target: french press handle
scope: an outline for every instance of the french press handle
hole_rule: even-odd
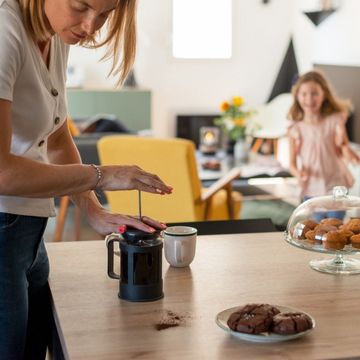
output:
[[[109,277],[115,279],[120,279],[120,275],[115,273],[114,270],[114,242],[119,242],[120,244],[120,238],[118,234],[114,233],[112,233],[106,237],[106,244],[108,251],[108,260],[107,258],[108,267],[107,272]]]

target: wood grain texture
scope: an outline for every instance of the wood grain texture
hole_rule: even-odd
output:
[[[159,301],[147,303],[131,303],[118,299],[118,282],[107,277],[106,270],[106,247],[104,241],[53,243],[47,243],[51,266],[50,285],[58,318],[70,359],[232,359],[237,358],[250,359],[314,359],[355,357],[360,356],[358,341],[360,337],[360,313],[357,307],[360,297],[360,276],[337,276],[319,273],[308,267],[308,260],[331,256],[298,249],[284,242],[282,233],[198,236],[197,251],[194,262],[187,268],[171,268],[164,259],[164,287],[165,297]],[[241,341],[228,335],[215,324],[215,315],[222,310],[250,302],[262,302],[293,307],[309,313],[316,319],[316,328],[308,336],[292,341],[275,344],[258,344]],[[178,326],[159,331],[155,327],[174,314],[179,316]]]

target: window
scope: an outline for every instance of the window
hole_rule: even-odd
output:
[[[192,59],[223,59],[231,57],[232,46],[232,0],[173,0],[173,56],[177,58]]]

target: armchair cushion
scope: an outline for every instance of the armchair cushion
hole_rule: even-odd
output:
[[[103,137],[98,141],[99,160],[102,165],[118,164],[127,165],[137,165],[145,170],[156,174],[174,188],[173,194],[166,196],[161,196],[144,193],[142,203],[142,213],[146,215],[165,222],[198,221],[204,220],[213,214],[221,219],[227,218],[226,211],[220,210],[228,207],[229,204],[233,205],[233,201],[238,200],[240,195],[228,197],[229,189],[223,191],[223,195],[212,194],[208,199],[203,199],[201,185],[196,164],[195,149],[193,142],[182,139],[168,139],[150,138],[135,136],[119,136],[115,135]],[[133,215],[138,215],[137,192],[133,191],[106,192],[110,207],[113,211]],[[231,180],[221,186],[225,189]]]
[[[210,201],[208,210],[206,220],[227,220],[232,218],[230,214],[229,215],[229,210],[227,206],[227,197],[228,195],[226,190],[222,189],[213,195]],[[235,219],[239,219],[240,215],[242,199],[242,195],[237,191],[231,191],[231,201],[233,205],[233,213],[234,211],[233,218]]]

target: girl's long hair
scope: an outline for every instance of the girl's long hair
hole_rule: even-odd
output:
[[[136,12],[137,0],[119,0],[116,9],[112,11],[107,20],[107,34],[103,40],[97,40],[101,32],[99,31],[79,44],[88,48],[98,48],[106,45],[107,47],[105,54],[101,60],[112,59],[112,64],[111,69],[108,75],[119,75],[118,85],[122,84],[132,67],[135,59],[136,49]],[[44,0],[18,0],[22,14],[24,23],[27,30],[34,40],[40,42],[49,39],[49,32],[47,20],[44,11]]]
[[[304,74],[300,77],[292,88],[292,93],[294,101],[289,111],[288,116],[291,120],[298,121],[303,121],[304,113],[297,99],[298,93],[301,86],[303,84],[311,81],[317,83],[322,89],[324,93],[324,100],[320,110],[321,116],[327,116],[339,112],[347,111],[351,109],[351,102],[348,100],[341,99],[336,96],[334,91],[329,83],[326,79],[324,75],[318,71],[311,71]]]

